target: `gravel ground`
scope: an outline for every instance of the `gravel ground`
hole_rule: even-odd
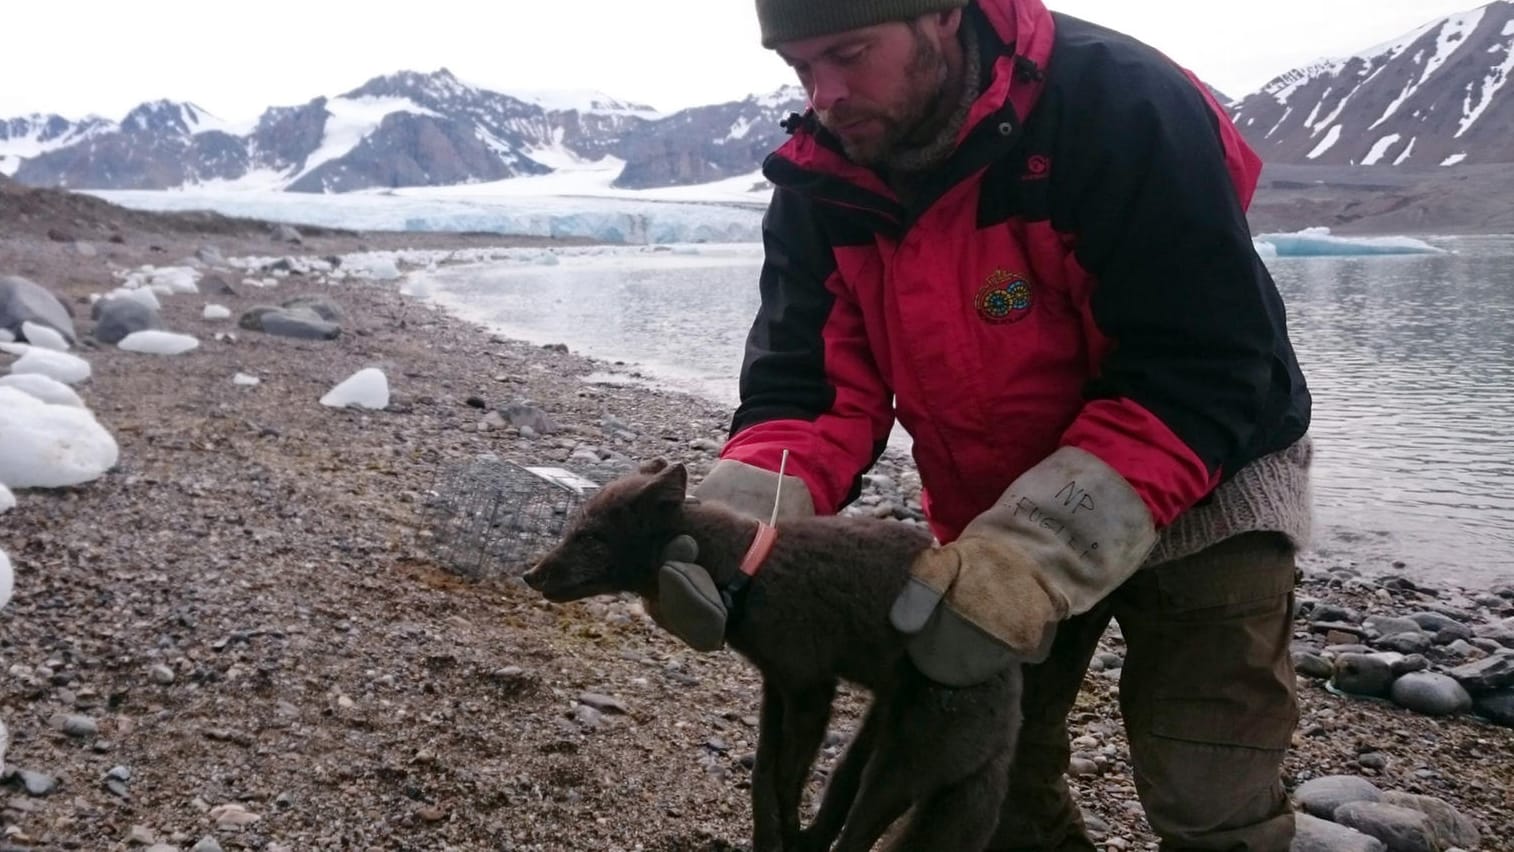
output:
[[[165,299],[165,325],[201,338],[196,351],[162,358],[85,345],[95,375],[78,390],[122,448],[116,469],[80,488],[20,492],[18,508],[0,517],[0,545],[16,563],[16,597],[0,615],[0,716],[11,728],[0,849],[511,850],[716,850],[737,848],[745,837],[759,683],[732,653],[694,654],[661,633],[633,600],[547,605],[506,572],[466,578],[438,563],[425,523],[426,496],[450,465],[488,453],[512,462],[562,465],[599,481],[654,455],[685,461],[696,478],[713,463],[728,417],[717,404],[636,383],[590,383],[585,376],[628,369],[501,338],[401,297],[393,285],[288,274],[272,289],[246,287],[228,270],[236,294],[213,297],[237,314],[256,304],[316,294],[337,303],[346,319],[337,341],[285,340],[200,318],[207,296]],[[1288,788],[1324,775],[1358,775],[1387,790],[1429,794],[1448,802],[1480,827],[1480,849],[1514,849],[1514,731],[1469,714],[1432,718],[1384,700],[1347,697],[1325,680],[1300,675],[1303,720],[1285,769]],[[87,332],[87,295],[110,288],[121,270],[178,261],[210,242],[225,255],[341,255],[362,249],[520,245],[494,236],[306,233],[302,245],[275,244],[264,225],[209,217],[146,217],[66,195],[39,199],[0,186],[0,275],[23,274],[72,301]],[[1514,589],[1429,589],[1380,569],[1308,565],[1297,626],[1298,648],[1334,671],[1354,641],[1387,648],[1370,617],[1440,610],[1464,625],[1471,642],[1436,644],[1422,655],[1437,672],[1496,654],[1514,616]],[[1153,846],[1136,800],[1115,698],[1122,643],[1113,629],[1073,717],[1077,795],[1110,849]],[[886,456],[855,510],[916,523],[915,479],[908,459]],[[331,386],[367,365],[385,369],[394,395],[386,411],[332,410],[316,402]],[[845,693],[814,789],[859,717],[863,696]],[[254,388],[232,384],[236,372],[260,378]]]

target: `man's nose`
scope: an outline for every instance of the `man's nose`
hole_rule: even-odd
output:
[[[823,69],[816,69],[812,72],[811,85],[809,94],[812,106],[818,111],[823,112],[831,110],[840,102],[848,97],[849,91],[843,74],[833,70]]]

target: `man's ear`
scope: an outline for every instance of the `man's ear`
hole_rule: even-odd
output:
[[[938,33],[942,39],[955,38],[962,25],[963,17],[963,10],[960,6],[949,9],[927,14],[938,27]]]

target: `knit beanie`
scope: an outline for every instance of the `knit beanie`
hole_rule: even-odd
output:
[[[964,7],[970,0],[755,0],[763,47],[772,48],[782,42],[831,34],[894,21],[910,20],[929,13]]]

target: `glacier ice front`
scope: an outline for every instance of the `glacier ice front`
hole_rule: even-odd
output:
[[[519,196],[418,197],[370,192],[339,193],[322,195],[251,190],[95,191],[89,193],[129,208],[159,211],[212,210],[227,215],[357,230],[447,232],[489,232],[503,235],[582,239],[613,244],[646,244],[746,242],[760,240],[763,204],[731,201],[664,201],[635,198]]]

